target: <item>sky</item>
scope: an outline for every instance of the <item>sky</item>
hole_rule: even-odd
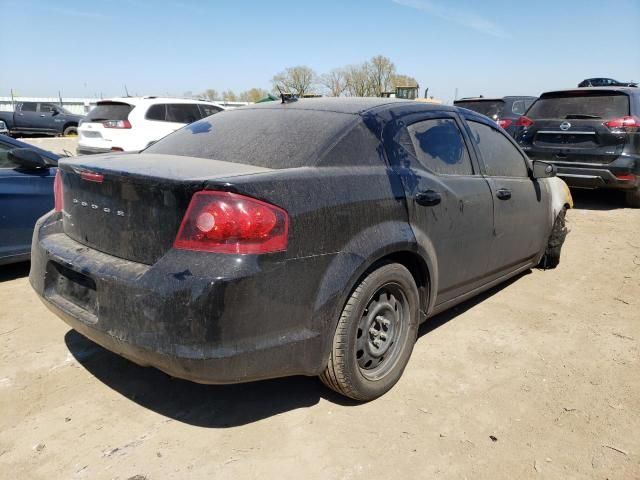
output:
[[[430,95],[451,103],[457,90],[458,98],[468,96],[536,95],[549,90],[575,87],[582,79],[597,76],[640,81],[640,0],[617,0],[613,3],[593,0],[541,0],[533,2],[490,0],[358,0],[292,1],[102,0],[98,2],[66,2],[51,0],[1,0],[3,51],[0,73],[0,96],[16,95],[77,97],[109,97],[125,95],[124,85],[131,95],[171,95],[198,94],[207,89],[243,91],[253,87],[271,89],[272,76],[290,66],[307,65],[320,74],[337,67],[359,63],[379,54],[389,57],[400,73],[416,77],[423,92],[428,86]]]

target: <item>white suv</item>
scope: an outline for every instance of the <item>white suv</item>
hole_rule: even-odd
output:
[[[79,139],[77,150],[78,155],[118,151],[140,151],[151,144],[187,124],[222,111],[225,107],[210,102],[184,99],[152,97],[127,97],[99,101],[95,108],[91,110],[81,122],[78,128]]]

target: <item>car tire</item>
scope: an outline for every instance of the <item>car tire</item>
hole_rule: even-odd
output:
[[[640,188],[637,188],[634,190],[626,192],[626,203],[629,207],[636,208],[640,208]]]
[[[561,250],[568,232],[568,229],[566,225],[566,214],[567,210],[565,206],[557,216],[553,226],[551,234],[549,238],[545,252],[539,265],[540,268],[545,269],[551,269],[555,268],[559,265],[560,261]]]
[[[76,126],[69,126],[65,128],[63,132],[63,136],[69,136],[74,135],[74,136],[78,134],[78,130]]]
[[[410,358],[417,335],[419,320],[419,293],[412,274],[402,264],[390,263],[381,266],[367,275],[354,290],[344,307],[337,326],[327,367],[320,377],[326,386],[349,398],[362,401],[375,399],[390,390],[399,380]]]

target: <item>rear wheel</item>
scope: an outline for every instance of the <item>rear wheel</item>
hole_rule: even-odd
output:
[[[63,135],[66,136],[75,136],[78,134],[77,127],[75,126],[69,126],[64,128]]]
[[[417,335],[419,312],[419,293],[411,273],[401,264],[386,264],[370,273],[355,289],[344,308],[334,336],[331,354],[326,368],[320,378],[326,385],[342,395],[358,400],[371,400],[382,395],[392,388],[401,376],[409,360]]]
[[[626,192],[626,201],[627,205],[633,208],[640,208],[640,188],[636,189],[628,192]]]
[[[547,247],[540,263],[538,267],[545,269],[552,269],[557,267],[560,261],[561,250],[567,234],[568,230],[566,226],[566,215],[567,209],[565,207],[557,216],[550,236],[548,242]]]

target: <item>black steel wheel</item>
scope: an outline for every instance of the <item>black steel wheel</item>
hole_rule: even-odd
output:
[[[417,334],[419,314],[419,293],[411,273],[401,264],[386,264],[370,273],[356,288],[347,302],[339,321],[334,337],[333,346],[328,364],[320,378],[325,384],[339,393],[357,400],[371,400],[384,394],[397,383],[409,360]]]

